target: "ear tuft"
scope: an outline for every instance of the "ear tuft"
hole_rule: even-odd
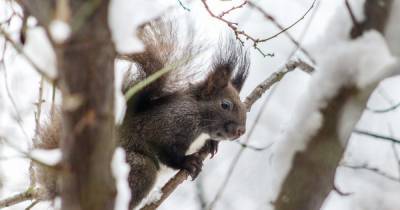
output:
[[[219,64],[218,66],[214,66],[214,68],[208,75],[205,81],[205,87],[206,95],[213,95],[220,90],[226,87],[228,84],[230,80],[232,73],[232,67],[230,64],[226,63],[227,64]]]
[[[200,95],[203,97],[211,96],[217,94],[220,90],[224,88],[230,83],[239,91],[247,77],[249,66],[249,59],[246,51],[240,43],[231,36],[228,37],[228,38],[220,42],[219,48],[213,57],[211,66],[211,70],[204,81],[199,84],[200,91]],[[235,69],[236,73],[234,75]]]
[[[238,92],[240,92],[248,76],[250,64],[250,60],[248,55],[248,51],[246,50],[241,58],[238,62],[237,67],[237,69],[231,81],[232,84]]]

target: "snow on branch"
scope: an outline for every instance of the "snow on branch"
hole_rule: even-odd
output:
[[[117,193],[116,200],[114,208],[116,210],[123,210],[128,209],[129,203],[131,196],[131,194],[128,182],[128,177],[130,168],[126,161],[125,155],[126,156],[125,152],[122,148],[118,148],[114,151],[114,155],[111,164],[112,171],[113,175],[116,180],[117,189]]]
[[[363,31],[355,40],[350,33],[353,24],[350,18],[342,13],[345,9],[339,8],[327,30],[327,34],[317,46],[323,46],[317,59],[318,67],[309,86],[307,94],[302,100],[292,120],[292,124],[277,145],[274,162],[277,179],[274,183],[280,191],[275,202],[272,202],[276,209],[282,210],[303,209],[316,210],[320,209],[328,194],[335,189],[335,173],[344,152],[348,140],[365,107],[368,98],[377,85],[385,78],[392,75],[395,68],[399,64],[392,55],[388,46],[382,34],[382,25],[384,21],[373,21],[384,19],[387,13],[364,11],[366,18],[361,26],[376,30]],[[384,7],[371,7],[378,1],[367,1],[363,8],[387,11],[390,4],[383,3]],[[352,12],[358,5],[361,9],[364,3],[359,1],[357,6],[353,5]]]

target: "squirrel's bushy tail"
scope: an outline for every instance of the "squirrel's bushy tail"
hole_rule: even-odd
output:
[[[153,74],[165,68],[172,68],[156,80],[147,85],[137,93],[129,98],[129,109],[135,112],[139,112],[147,108],[151,107],[152,100],[159,99],[175,93],[177,89],[181,89],[180,84],[184,80],[183,77],[188,77],[191,73],[186,70],[193,69],[193,58],[204,48],[194,45],[194,37],[193,28],[187,28],[184,37],[180,37],[183,33],[178,33],[176,24],[171,21],[158,19],[160,20],[150,22],[143,25],[138,29],[137,35],[143,43],[145,48],[143,52],[123,56],[124,59],[134,62],[137,68],[137,75],[130,70],[126,72],[123,83],[122,92],[125,94],[128,90],[141,81]]]

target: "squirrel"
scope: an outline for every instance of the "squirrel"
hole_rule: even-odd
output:
[[[117,142],[126,152],[126,160],[130,167],[128,181],[131,193],[130,209],[138,205],[143,198],[147,196],[155,183],[161,163],[173,169],[184,169],[188,171],[191,177],[195,179],[201,170],[202,161],[196,154],[186,155],[189,148],[196,138],[205,133],[211,138],[204,143],[212,156],[217,152],[219,140],[233,140],[238,138],[245,132],[246,114],[246,108],[239,98],[239,93],[247,77],[249,68],[249,60],[247,51],[232,38],[221,45],[213,57],[208,73],[204,79],[193,83],[187,83],[186,87],[181,86],[183,76],[193,71],[192,57],[204,48],[194,45],[190,38],[183,44],[179,42],[176,31],[172,23],[158,20],[143,25],[138,31],[138,38],[144,43],[144,51],[140,53],[129,55],[129,59],[137,66],[138,75],[134,75],[132,71],[126,71],[121,91],[125,93],[136,84],[164,67],[178,63],[183,60],[183,64],[176,67],[142,89],[127,100],[126,112],[122,122],[117,128]],[[41,133],[43,143],[38,148],[57,148],[59,135],[60,120],[54,120],[51,124],[43,129]],[[41,171],[39,165],[36,176],[42,176],[42,178],[37,178],[38,182],[49,182],[43,185],[50,186],[49,197],[56,194],[57,185],[55,180],[43,179],[43,171]]]

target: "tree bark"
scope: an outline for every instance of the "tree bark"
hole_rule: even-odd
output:
[[[374,88],[370,87],[367,91],[363,91],[350,87],[342,87],[338,94],[329,101],[327,107],[321,110],[324,121],[321,127],[308,143],[304,151],[296,153],[292,162],[292,166],[282,185],[281,190],[275,203],[275,209],[280,210],[291,210],[295,209],[304,210],[319,210],[322,206],[326,198],[333,189],[341,193],[335,186],[334,181],[336,170],[345,150],[345,146],[340,142],[338,134],[339,118],[343,112],[346,104],[353,100],[357,100],[360,105],[358,114],[361,118],[362,110]],[[374,29],[383,33],[391,6],[392,0],[367,0],[364,6],[365,20],[357,25],[354,26],[350,34],[352,38],[356,38],[362,34],[365,30]],[[346,133],[346,139],[349,139],[351,133]],[[355,126],[356,122],[352,122],[351,126]]]
[[[48,33],[48,26],[57,13],[57,3],[67,5],[66,9],[71,18],[62,21],[68,21],[72,31],[70,37],[63,43],[59,44],[52,42],[56,52],[57,66],[59,71],[58,86],[61,90],[63,98],[62,112],[63,120],[62,138],[60,144],[63,155],[62,160],[61,187],[62,209],[75,210],[103,210],[113,209],[116,192],[115,185],[110,166],[113,152],[115,148],[114,129],[114,64],[115,52],[107,22],[109,0],[103,0],[85,1],[81,0],[67,1],[19,0],[25,11],[36,18]]]
[[[116,193],[115,182],[111,172],[111,159],[115,149],[114,126],[114,61],[116,53],[112,42],[107,20],[109,0],[93,0],[89,1],[79,0],[70,1],[64,0],[53,1],[45,0],[18,0],[23,9],[30,15],[34,16],[45,30],[56,52],[57,64],[59,76],[56,80],[61,91],[63,100],[62,109],[63,126],[60,145],[62,152],[62,170],[60,176],[60,193],[62,200],[62,209],[69,210],[109,210],[114,208],[115,197]],[[70,37],[63,43],[56,43],[50,38],[49,26],[56,17],[68,23],[71,29]]]
[[[71,24],[72,32],[70,39],[64,44],[55,46],[56,50],[60,80],[59,86],[63,95],[63,130],[61,143],[63,170],[61,181],[61,187],[62,209],[69,210],[108,210],[113,209],[116,192],[114,180],[111,173],[111,161],[113,152],[115,148],[114,129],[114,62],[115,54],[107,21],[108,1],[71,1],[72,20]],[[79,10],[85,7],[91,7],[87,14],[82,15]]]
[[[326,108],[321,111],[324,121],[322,126],[309,142],[305,151],[296,153],[289,173],[286,177],[282,186],[281,191],[275,204],[276,210],[291,210],[295,209],[304,210],[316,210],[320,209],[325,199],[334,187],[334,180],[336,169],[341,159],[345,149],[339,139],[338,132],[339,120],[345,106],[352,98],[357,96],[358,92],[355,88],[348,87],[340,90],[336,97],[331,100]],[[366,102],[368,97],[362,99]],[[348,137],[351,136],[349,132]]]

